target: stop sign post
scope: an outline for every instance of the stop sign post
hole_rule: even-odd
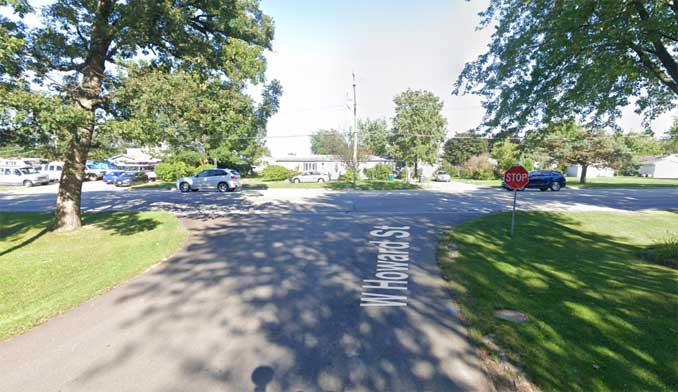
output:
[[[529,182],[529,174],[527,170],[523,167],[519,165],[516,165],[507,170],[504,175],[504,182],[509,189],[513,190],[514,195],[513,208],[511,228],[511,236],[515,235],[514,234],[515,220],[516,202],[517,196],[517,191],[525,188]]]

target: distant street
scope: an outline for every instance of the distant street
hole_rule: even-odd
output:
[[[512,194],[498,189],[439,190],[423,191],[334,192],[323,190],[272,190],[232,193],[203,192],[182,194],[175,191],[126,191],[87,190],[82,197],[85,210],[166,210],[182,215],[192,235],[184,249],[161,265],[115,289],[16,338],[0,344],[0,390],[5,391],[187,391],[487,391],[491,388],[467,339],[436,262],[437,242],[442,231],[483,213],[510,210]],[[621,210],[678,209],[678,188],[628,190],[609,189],[551,192],[520,192],[520,209],[577,210],[617,209]],[[0,211],[50,210],[54,207],[55,193],[0,193]]]

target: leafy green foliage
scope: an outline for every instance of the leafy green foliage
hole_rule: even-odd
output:
[[[372,168],[368,168],[364,169],[364,173],[366,177],[370,180],[387,180],[392,173],[392,169],[390,165],[386,164],[377,164]]]
[[[481,154],[488,151],[488,144],[487,140],[472,132],[462,132],[464,133],[459,133],[445,142],[443,149],[443,159],[453,165],[461,165],[467,161],[472,156]]]
[[[160,180],[168,182],[172,182],[178,180],[179,178],[192,175],[194,171],[193,169],[183,162],[163,162],[156,165],[155,172]]]
[[[519,146],[507,138],[496,143],[492,146],[491,157],[497,161],[497,169],[502,173],[509,168],[515,165],[516,159],[519,155]]]
[[[344,149],[347,147],[344,147],[348,142],[345,135],[338,131],[333,129],[329,130],[319,130],[311,135],[311,151],[313,154],[326,155],[338,155],[339,149]]]
[[[359,143],[364,146],[369,153],[379,156],[385,156],[388,152],[388,138],[391,131],[386,120],[382,119],[372,120],[367,118],[365,119],[359,119],[357,124],[359,135]]]
[[[421,161],[431,164],[435,163],[440,145],[444,141],[446,121],[441,113],[443,106],[443,102],[430,91],[414,90],[408,89],[394,98],[396,116],[393,121],[394,132],[389,137],[390,152],[397,159],[414,164]]]
[[[537,143],[555,162],[576,165],[581,165],[583,169],[580,181],[586,183],[586,169],[590,166],[606,166],[618,169],[631,155],[626,145],[613,136],[600,129],[589,130],[571,121],[551,124],[544,132],[536,136]]]
[[[678,234],[669,234],[664,238],[656,243],[654,247],[654,260],[664,265],[670,266],[674,268],[678,268]]]
[[[651,119],[675,107],[675,101],[678,96],[678,67],[675,56],[678,50],[678,2],[663,0],[590,0],[568,1],[537,0],[531,1],[491,0],[487,9],[482,14],[481,28],[496,26],[488,51],[466,65],[456,82],[455,93],[471,93],[483,96],[486,115],[483,124],[487,130],[497,129],[513,134],[530,125],[534,127],[568,118],[575,118],[581,121],[590,120],[588,126],[614,125],[614,121],[621,116],[621,108],[635,101],[637,111],[643,112],[648,127]]]
[[[261,172],[261,177],[266,181],[281,181],[286,180],[296,174],[296,172],[279,165],[267,165]]]

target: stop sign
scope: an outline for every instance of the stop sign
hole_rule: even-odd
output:
[[[513,190],[518,189],[522,189],[528,184],[529,180],[529,176],[528,172],[524,167],[520,166],[513,166],[505,172],[504,177],[504,182],[509,189]]]

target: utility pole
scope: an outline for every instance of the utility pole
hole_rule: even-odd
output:
[[[358,159],[358,155],[357,118],[357,108],[356,93],[356,89],[355,72],[352,73],[353,79],[353,101],[354,105],[353,109],[354,115],[353,138],[353,185],[354,190],[357,186],[357,181]]]

